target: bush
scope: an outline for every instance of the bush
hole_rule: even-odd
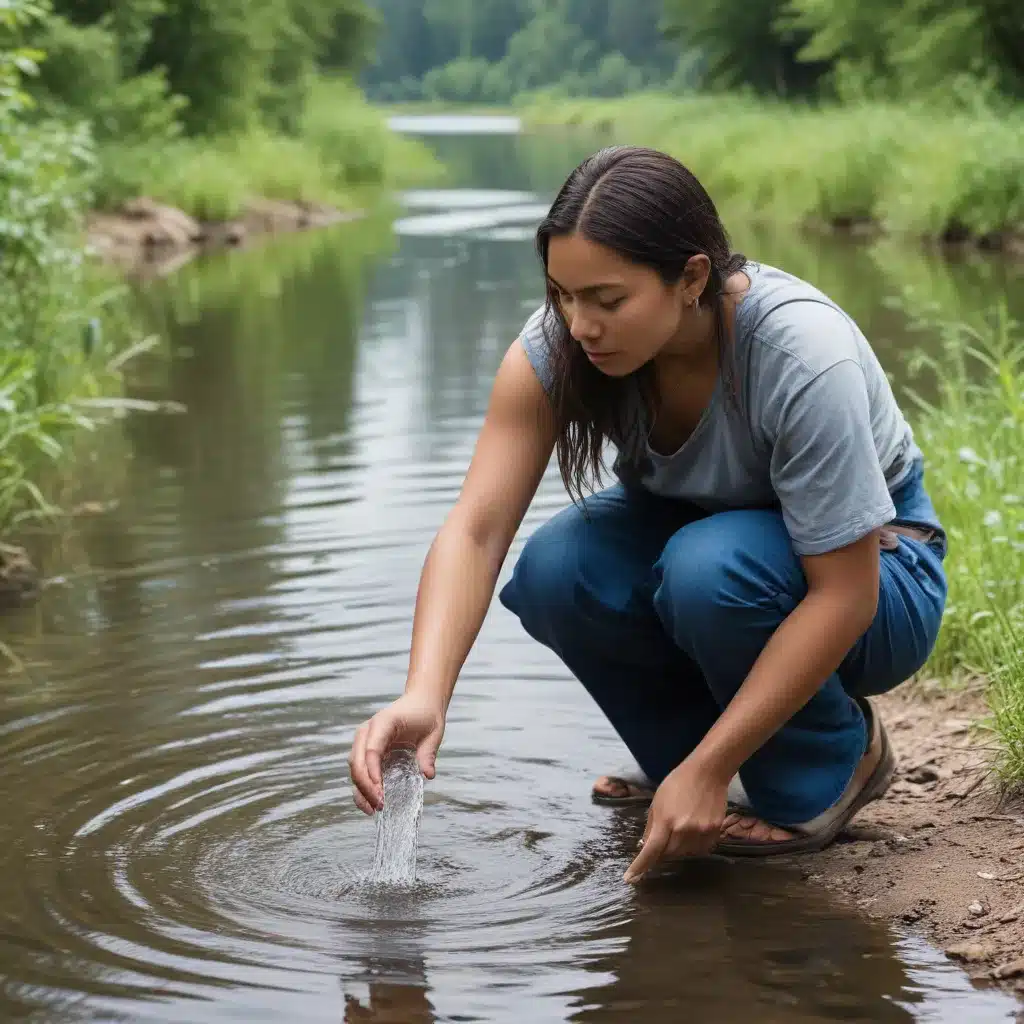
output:
[[[21,86],[24,75],[33,73],[38,55],[17,46],[21,32],[44,11],[35,3],[12,0],[0,13],[0,243],[5,257],[0,262],[0,528],[8,528],[23,517],[49,509],[39,481],[46,465],[61,457],[74,430],[92,425],[77,402],[97,393],[110,376],[111,332],[103,330],[103,314],[112,294],[97,291],[80,247],[83,208],[96,162],[88,129],[37,116]]]

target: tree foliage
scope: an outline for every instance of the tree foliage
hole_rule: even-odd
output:
[[[364,77],[370,93],[382,99],[433,99],[451,101],[507,102],[521,92],[554,87],[571,95],[620,95],[669,80],[676,66],[679,51],[659,33],[660,0],[559,0],[376,0],[376,10],[382,27],[375,59]]]
[[[99,135],[123,140],[135,133],[167,129],[179,121],[192,135],[242,130],[259,122],[277,130],[294,131],[299,124],[312,79],[320,67],[352,73],[368,59],[374,31],[374,17],[361,0],[53,0],[53,16],[43,22],[36,42],[51,55],[40,82],[52,98],[70,109],[95,118]]]
[[[1024,7],[1019,0],[824,0],[766,0],[752,5],[740,0],[665,0],[664,30],[683,47],[697,49],[708,84],[723,87],[745,86],[761,93],[779,95],[814,95],[824,90],[843,97],[906,98],[962,91],[1024,96]]]

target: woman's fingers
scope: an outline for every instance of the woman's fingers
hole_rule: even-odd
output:
[[[366,749],[369,724],[365,723],[357,730],[349,756],[350,773],[355,788],[354,795],[358,806],[365,810],[360,800],[370,809],[366,812],[372,814],[377,801],[376,788],[367,768]]]
[[[354,801],[359,810],[369,816],[373,816],[375,809],[357,789],[353,793]]]
[[[640,852],[628,868],[624,876],[624,882],[631,883],[637,881],[652,867],[659,861],[671,837],[671,833],[667,827],[660,823],[651,824],[643,840]]]
[[[372,787],[369,799],[379,811],[383,806],[382,762],[391,744],[396,728],[396,723],[393,717],[375,716],[370,722],[366,737],[365,754],[365,768]]]

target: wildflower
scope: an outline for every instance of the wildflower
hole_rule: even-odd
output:
[[[988,511],[985,515],[983,521],[984,526],[988,528],[994,528],[1002,524],[1002,514],[997,510],[993,509]]]

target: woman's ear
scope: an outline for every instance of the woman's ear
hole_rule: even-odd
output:
[[[711,274],[711,263],[709,258],[706,254],[700,253],[689,258],[683,273],[684,290],[683,301],[688,306],[693,306],[703,293],[706,287]]]

